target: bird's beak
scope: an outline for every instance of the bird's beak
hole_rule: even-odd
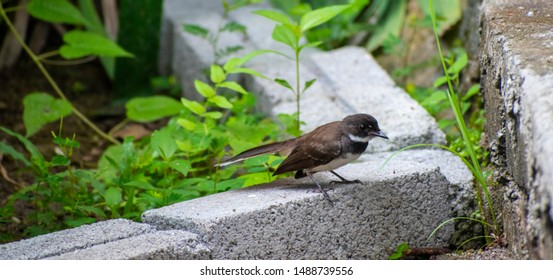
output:
[[[379,131],[375,133],[374,132],[373,136],[378,137],[384,138],[385,139],[389,139],[388,136],[381,131]]]

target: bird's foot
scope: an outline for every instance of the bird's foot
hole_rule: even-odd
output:
[[[351,184],[356,183],[358,184],[363,183],[361,181],[356,179],[357,180],[350,180],[334,181],[330,181],[330,184]]]

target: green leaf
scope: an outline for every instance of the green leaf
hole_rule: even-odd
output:
[[[464,97],[463,95],[463,101],[467,101],[469,99],[473,96],[479,93],[480,91],[480,84],[476,84],[472,86],[471,86],[465,95]]]
[[[227,23],[220,29],[220,31],[237,32],[244,34],[246,33],[246,26],[243,25],[235,21],[231,21]]]
[[[64,156],[60,155],[54,155],[51,161],[51,164],[54,166],[69,166],[71,162],[70,159]]]
[[[197,126],[196,123],[193,122],[187,119],[181,118],[180,117],[177,121],[178,124],[187,130],[192,131],[194,131],[195,130]]]
[[[201,104],[195,101],[191,101],[184,98],[181,98],[181,101],[184,106],[195,114],[200,115],[204,114],[206,110]]]
[[[17,138],[21,143],[23,143],[26,149],[31,155],[31,161],[36,164],[41,165],[45,163],[45,159],[44,158],[38,149],[33,143],[23,136],[4,127],[0,127],[0,129],[9,135],[10,135]]]
[[[273,80],[282,86],[291,90],[294,91],[294,90],[288,82],[289,81],[287,81],[283,79],[275,79]]]
[[[231,179],[222,181],[217,183],[216,187],[219,192],[226,191],[230,190],[235,189],[241,188],[246,180],[247,179],[241,178],[234,178],[236,179]]]
[[[310,42],[300,46],[300,50],[306,47],[311,47],[315,48],[322,44],[324,42],[322,41],[317,41],[313,42]]]
[[[199,80],[195,80],[194,83],[195,89],[196,89],[198,93],[207,98],[209,98],[213,96],[216,94],[214,89],[206,83]]]
[[[298,42],[300,38],[299,34],[296,35],[296,33],[290,26],[286,25],[277,25],[274,29],[272,35],[272,37],[275,41],[283,43],[289,46],[295,50],[298,46]]]
[[[49,22],[53,23],[57,23],[78,24],[89,25],[87,21],[76,7],[71,4],[68,0],[32,0],[27,6],[27,10],[30,15],[39,19]]]
[[[218,107],[226,109],[230,109],[234,106],[228,101],[228,99],[223,96],[214,96],[209,99],[209,102],[211,102],[217,105]]]
[[[459,74],[463,68],[465,68],[468,63],[468,57],[466,53],[467,52],[463,52],[448,69],[448,73],[453,74]]]
[[[46,93],[38,92],[34,92],[25,96],[23,100],[24,110],[23,117],[23,121],[26,128],[26,138],[34,134],[41,129],[44,125],[54,121],[56,121],[68,115],[72,112],[72,107],[70,103],[61,99],[57,99]]]
[[[169,163],[170,167],[178,171],[184,176],[186,177],[188,173],[191,168],[191,162],[187,160],[177,159],[175,160],[174,160]]]
[[[130,120],[140,122],[151,122],[166,117],[176,115],[183,109],[181,103],[172,98],[164,96],[152,96],[148,97],[134,97],[125,104],[127,116]]]
[[[316,79],[311,79],[313,80],[310,80],[306,82],[302,91],[302,93],[304,92],[316,82]]]
[[[87,29],[96,33],[104,35],[106,32],[103,26],[103,24],[98,14],[93,0],[79,0],[78,3],[79,9],[87,22]]]
[[[388,259],[391,260],[396,260],[401,259],[404,255],[404,254],[409,248],[408,244],[404,243],[402,243],[396,247],[396,251],[391,255],[390,255]]]
[[[223,65],[223,69],[229,73],[232,73],[229,71],[231,71],[235,68],[241,65],[242,63],[241,59],[239,58],[234,57],[227,60],[227,62]]]
[[[260,173],[255,173],[247,174],[240,176],[239,179],[245,179],[245,182],[243,183],[243,187],[247,187],[260,184],[267,183],[272,181],[272,177],[265,172],[258,172]]]
[[[55,136],[52,141],[55,144],[61,147],[79,148],[80,147],[80,143],[77,141],[73,139],[71,139],[67,137],[64,138],[59,136]]]
[[[239,67],[246,63],[250,60],[260,55],[268,53],[273,53],[281,55],[287,57],[287,56],[279,52],[272,50],[258,50],[249,53],[240,58],[231,58],[224,64],[223,69],[228,73],[235,73],[230,71],[232,71],[237,67]]]
[[[145,190],[157,190],[153,185],[145,181],[135,180],[126,183],[123,185],[133,187]]]
[[[326,22],[330,20],[335,17],[349,7],[349,5],[334,5],[336,6],[331,6],[318,9],[311,11],[303,15],[300,22],[300,30],[302,33],[308,30]]]
[[[90,217],[79,217],[81,218],[73,219],[69,219],[64,221],[64,223],[70,227],[78,227],[86,224],[90,224],[98,221],[94,218]]]
[[[267,18],[281,24],[286,24],[291,25],[292,23],[288,17],[284,14],[276,11],[270,10],[258,10],[251,13],[256,14]]]
[[[438,78],[434,81],[433,87],[437,88],[445,84],[446,82],[447,84],[447,78],[446,76],[442,76]]]
[[[226,79],[226,75],[223,70],[219,65],[212,65],[211,68],[210,73],[210,77],[211,81],[215,84],[218,84],[222,82]]]
[[[270,79],[257,71],[249,68],[235,68],[228,72],[233,74],[238,73],[243,73],[258,77],[265,79]]]
[[[18,160],[24,163],[27,167],[31,166],[31,162],[27,160],[27,159],[23,154],[16,150],[11,146],[7,144],[2,141],[0,141],[0,153],[10,155],[13,159]]]
[[[135,57],[131,54],[106,37],[89,31],[84,31],[74,30],[66,33],[63,37],[63,39],[66,44],[61,47],[59,51],[61,56],[67,59],[74,59],[86,56],[93,55],[111,57]]]
[[[170,132],[168,129],[163,129],[154,132],[151,137],[150,143],[153,149],[161,155],[165,160],[169,160],[173,156],[177,149],[177,145]]]
[[[183,30],[188,33],[204,38],[205,38],[208,36],[209,32],[208,30],[201,26],[193,24],[183,24]]]
[[[227,81],[217,85],[220,87],[222,87],[227,88],[240,93],[243,94],[248,94],[248,92],[239,84],[233,81]]]
[[[391,34],[399,38],[405,20],[407,8],[407,0],[399,0],[395,1],[384,1],[385,9],[379,17],[377,22],[374,28],[374,32],[367,43],[366,47],[368,51],[372,51],[379,47],[386,39],[390,37],[390,33]]]
[[[76,208],[84,212],[91,213],[101,218],[105,218],[106,216],[106,215],[99,207],[83,205],[77,205],[77,207]]]
[[[104,199],[107,205],[109,205],[111,207],[118,205],[122,200],[122,193],[120,188],[113,187],[109,187],[104,194]]]
[[[222,113],[217,111],[212,111],[214,112],[207,112],[202,116],[213,119],[220,119],[223,115]]]
[[[470,108],[472,104],[469,102],[462,102],[461,105],[461,110],[462,114],[465,114]]]

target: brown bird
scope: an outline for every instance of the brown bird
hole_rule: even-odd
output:
[[[337,121],[325,124],[304,135],[294,139],[259,146],[245,151],[215,166],[223,166],[239,162],[252,157],[265,154],[278,154],[287,157],[272,175],[277,175],[288,172],[295,171],[295,179],[309,176],[326,198],[332,203],[332,201],[327,193],[314,178],[312,175],[318,172],[329,171],[340,179],[339,183],[360,183],[359,180],[350,181],[341,176],[333,170],[345,165],[358,158],[366,150],[369,140],[375,137],[388,138],[380,129],[377,121],[373,116],[366,114],[356,114],[345,117],[342,121]]]

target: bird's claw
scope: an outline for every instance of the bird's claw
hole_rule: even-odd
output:
[[[335,184],[333,183],[340,184],[351,184],[355,183],[358,184],[362,183],[361,181],[356,179],[357,180],[352,180],[336,181],[330,181],[330,184]]]

